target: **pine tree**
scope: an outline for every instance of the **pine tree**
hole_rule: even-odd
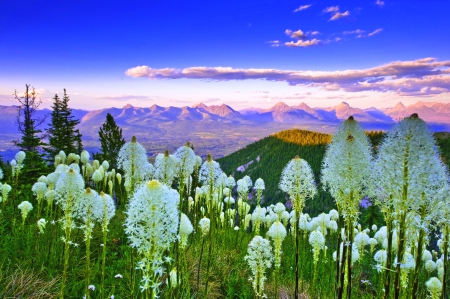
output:
[[[25,92],[23,96],[18,95],[16,90],[14,94],[15,99],[19,101],[17,120],[18,130],[22,134],[20,142],[17,140],[16,145],[20,147],[20,149],[26,153],[26,157],[24,161],[24,167],[22,171],[22,178],[24,179],[23,183],[29,183],[35,181],[40,176],[46,172],[47,166],[43,158],[43,154],[41,152],[41,148],[46,145],[42,141],[41,137],[37,135],[43,131],[36,128],[43,123],[45,119],[40,119],[35,117],[35,113],[41,102],[41,100],[37,98],[38,94],[34,88],[30,89],[30,85],[26,84]]]
[[[104,160],[108,160],[113,169],[117,167],[117,160],[120,149],[125,143],[125,140],[122,136],[122,128],[118,127],[112,115],[109,112],[106,117],[106,122],[102,126],[99,131],[99,137],[101,144],[101,156]]]
[[[75,129],[76,125],[81,122],[72,115],[72,110],[69,106],[68,103],[70,99],[66,92],[64,88],[64,94],[61,100],[56,93],[52,108],[53,110],[51,116],[51,125],[47,130],[49,141],[49,146],[46,150],[48,154],[48,158],[51,162],[57,153],[62,150],[67,154],[72,153],[81,153],[83,147],[81,138],[82,136],[78,129]]]

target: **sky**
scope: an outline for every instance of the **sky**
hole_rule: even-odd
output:
[[[366,108],[373,106],[380,108],[390,107],[399,102],[409,105],[421,101],[450,103],[450,0],[370,0],[348,1],[264,0],[222,0],[110,1],[83,0],[71,1],[15,0],[1,2],[0,7],[0,105],[17,105],[13,92],[24,93],[25,83],[33,86],[40,94],[43,109],[50,107],[55,94],[61,96],[65,87],[70,97],[71,108],[91,110],[113,107],[124,107],[127,103],[140,107],[148,107],[154,104],[165,106],[189,106],[201,102],[207,105],[218,105],[225,103],[237,110],[250,107],[268,108],[281,101],[289,105],[297,105],[303,102],[312,107],[327,107],[334,106],[344,101],[355,107]]]

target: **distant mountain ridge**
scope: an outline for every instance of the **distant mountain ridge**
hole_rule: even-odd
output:
[[[450,131],[450,103],[422,102],[407,106],[400,103],[391,108],[379,109],[373,107],[366,109],[351,107],[348,103],[343,102],[336,106],[323,108],[311,107],[305,103],[290,106],[280,101],[271,108],[265,109],[253,107],[241,110],[235,110],[227,104],[207,106],[203,103],[181,107],[153,105],[149,107],[136,107],[128,104],[121,108],[114,107],[91,111],[72,109],[73,115],[81,121],[78,127],[83,135],[83,144],[92,151],[97,151],[99,146],[98,131],[109,113],[113,116],[116,122],[123,130],[124,137],[128,140],[134,135],[139,139],[151,154],[180,146],[187,141],[191,141],[199,148],[202,155],[211,152],[219,156],[225,155],[235,151],[250,143],[282,130],[295,128],[326,133],[331,133],[338,124],[352,115],[368,130],[387,130],[397,121],[414,113],[429,123],[434,131]],[[0,153],[6,149],[16,149],[10,142],[20,137],[16,127],[17,106],[0,106]],[[46,130],[50,121],[50,110],[44,109],[36,111],[37,118],[43,118],[47,115],[45,122],[39,129]]]

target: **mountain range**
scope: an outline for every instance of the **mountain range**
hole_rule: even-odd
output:
[[[327,133],[331,133],[338,124],[352,115],[368,130],[387,130],[397,121],[414,113],[418,113],[420,117],[429,123],[434,131],[450,131],[450,103],[422,102],[407,106],[400,103],[391,108],[379,109],[373,107],[366,109],[352,107],[345,101],[336,106],[324,108],[313,108],[304,103],[293,106],[280,102],[268,109],[254,108],[249,108],[237,111],[225,104],[208,106],[202,103],[191,106],[179,107],[164,107],[156,105],[144,108],[140,107],[135,107],[129,104],[121,108],[109,108],[90,111],[73,109],[72,114],[80,120],[79,128],[83,136],[83,142],[86,148],[92,151],[97,151],[99,146],[98,135],[98,130],[106,118],[107,113],[111,114],[117,123],[123,130],[124,137],[129,140],[134,134],[147,149],[150,156],[168,149],[170,152],[188,141],[192,142],[200,154],[204,155],[210,151],[217,156],[224,156],[246,145],[269,135],[285,129],[295,128],[304,129]],[[0,121],[1,125],[0,134],[0,153],[6,158],[10,156],[6,151],[16,150],[10,141],[19,139],[16,122],[17,108],[13,106],[0,106]],[[45,131],[50,121],[50,109],[36,110],[36,117],[42,119],[47,116],[40,128]]]

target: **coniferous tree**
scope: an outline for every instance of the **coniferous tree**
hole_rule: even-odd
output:
[[[122,130],[116,123],[112,115],[109,112],[106,117],[106,122],[102,126],[99,131],[99,137],[101,144],[101,156],[103,160],[108,160],[113,169],[117,167],[117,160],[120,149],[125,143],[125,140],[122,136]]]
[[[42,132],[37,127],[43,123],[45,119],[36,118],[35,114],[37,109],[41,103],[41,100],[37,98],[38,94],[34,88],[30,89],[30,85],[26,84],[25,92],[23,96],[18,95],[16,90],[14,94],[15,99],[19,101],[17,120],[18,130],[22,135],[21,140],[16,142],[16,145],[20,147],[20,149],[26,153],[26,157],[24,161],[24,168],[22,171],[23,183],[29,183],[35,181],[38,177],[46,172],[47,167],[40,149],[46,144],[42,142],[41,136],[37,135]]]
[[[56,93],[52,108],[53,110],[51,116],[51,125],[47,130],[49,142],[49,146],[46,150],[49,156],[48,158],[51,162],[57,153],[62,150],[67,154],[72,153],[81,153],[83,148],[81,138],[82,136],[78,129],[75,129],[76,125],[81,122],[72,115],[72,109],[68,106],[69,98],[64,88],[64,94],[61,100]]]

